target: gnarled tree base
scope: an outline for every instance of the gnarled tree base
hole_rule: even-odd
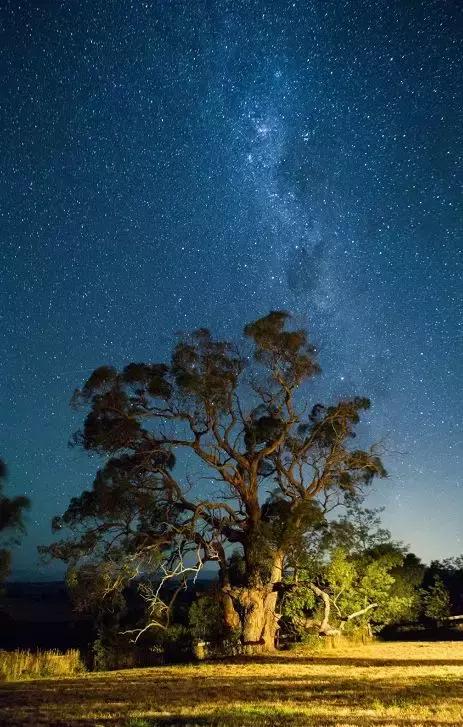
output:
[[[244,654],[253,654],[274,651],[276,634],[278,627],[278,616],[276,612],[277,594],[274,590],[272,585],[245,587],[231,587],[224,589],[222,596],[226,626],[233,631],[240,631],[243,650]]]

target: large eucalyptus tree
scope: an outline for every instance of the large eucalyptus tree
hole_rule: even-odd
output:
[[[162,622],[161,602],[146,584],[146,579],[167,578],[176,574],[181,581],[211,559],[218,563],[224,620],[228,628],[239,631],[243,645],[249,650],[273,648],[278,621],[277,602],[282,587],[286,556],[332,503],[358,490],[375,476],[385,476],[384,468],[374,449],[356,449],[352,444],[360,413],[369,407],[368,399],[355,398],[328,405],[307,403],[311,380],[320,370],[305,330],[292,330],[288,313],[274,312],[246,326],[243,348],[213,338],[208,330],[200,329],[178,341],[169,363],[130,363],[121,372],[109,366],[98,367],[74,397],[75,404],[88,408],[83,428],[75,437],[76,444],[104,458],[91,488],[72,500],[63,516],[54,520],[54,530],[69,528],[72,532],[46,549],[48,553],[99,575],[104,594],[123,587],[130,578],[145,580],[145,593],[151,593],[151,623]],[[233,578],[229,554],[238,548],[242,555],[242,570],[239,580]]]

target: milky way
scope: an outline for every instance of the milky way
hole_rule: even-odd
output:
[[[28,537],[16,555],[16,573],[30,572],[36,560],[35,544],[49,540],[49,519],[89,482],[97,464],[66,445],[79,417],[68,408],[71,392],[99,364],[166,358],[177,332],[202,325],[231,337],[243,323],[278,307],[293,311],[297,322],[307,325],[319,351],[324,374],[314,385],[313,400],[356,394],[368,395],[374,404],[362,431],[371,439],[384,440],[390,479],[377,485],[371,502],[386,505],[385,524],[425,559],[461,553],[463,368],[461,164],[462,158],[461,51],[463,8],[457,3],[427,0],[408,2],[330,0],[285,2],[191,0],[166,2],[82,0],[78,3],[3,3],[0,13],[2,79],[1,117],[1,304],[2,378],[1,455],[9,462],[11,491],[28,493],[33,501]]]

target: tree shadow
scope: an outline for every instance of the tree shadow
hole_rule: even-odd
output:
[[[342,665],[360,667],[406,667],[459,666],[463,667],[463,658],[449,658],[439,659],[435,658],[431,659],[426,658],[420,659],[405,659],[365,657],[323,656],[318,655],[303,657],[297,656],[293,657],[287,656],[270,655],[268,656],[263,655],[252,657],[246,661],[240,659],[238,663],[244,664],[246,663],[277,664],[320,665],[324,664],[333,666]]]
[[[372,727],[416,727],[417,721],[413,718],[401,718],[362,716],[332,717],[327,714],[320,717],[291,717],[286,714],[259,717],[251,716],[247,719],[240,714],[231,712],[208,718],[201,718],[187,717],[180,715],[167,718],[153,718],[147,719],[137,725],[137,722],[128,722],[123,727],[255,727],[259,724],[263,727],[306,727],[310,724],[322,727]],[[461,727],[461,720],[455,721],[425,720],[426,727]]]

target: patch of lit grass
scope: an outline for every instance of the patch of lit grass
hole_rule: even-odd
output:
[[[0,681],[15,681],[23,679],[34,679],[43,677],[62,676],[68,676],[78,674],[85,670],[78,650],[72,649],[62,653],[56,650],[40,651],[19,650],[9,651],[0,650]]]

